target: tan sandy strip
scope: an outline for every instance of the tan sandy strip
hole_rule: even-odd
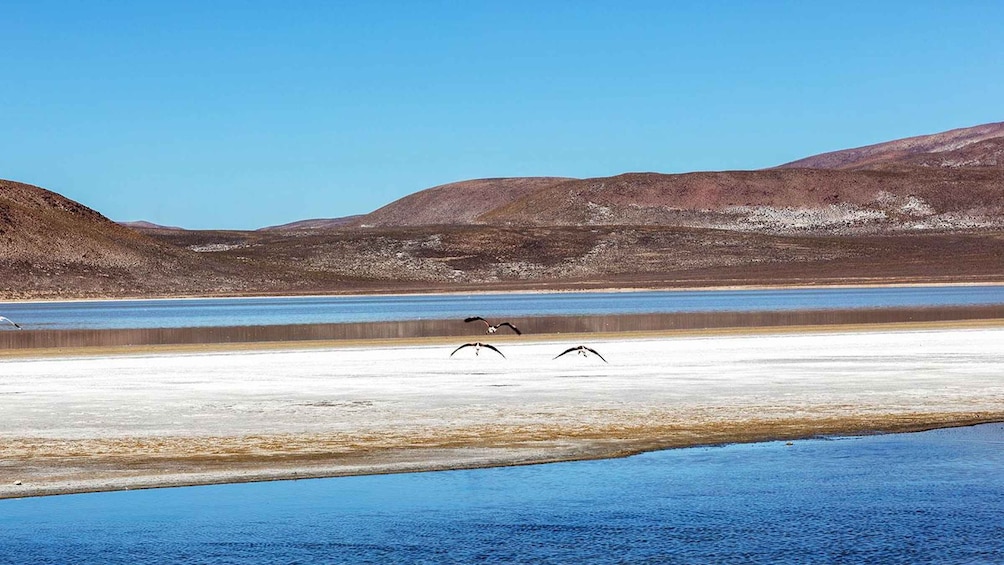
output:
[[[435,430],[427,435],[397,435],[392,432],[344,435],[258,435],[242,437],[181,437],[60,440],[25,438],[4,441],[0,470],[5,477],[21,477],[0,486],[0,498],[5,498],[161,487],[506,466],[627,456],[647,451],[694,446],[776,440],[794,440],[822,436],[904,432],[1004,421],[1004,411],[992,413],[956,413],[840,414],[830,408],[815,416],[810,407],[802,417],[732,419],[726,412],[710,420],[657,421],[646,418],[615,418],[619,423],[531,426],[480,426],[476,428]]]

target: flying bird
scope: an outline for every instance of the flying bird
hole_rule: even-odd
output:
[[[606,359],[595,350],[585,346],[580,345],[576,347],[572,347],[564,351],[555,357],[554,360],[564,355],[572,352],[576,352],[580,355],[584,356],[588,356],[588,353],[592,353],[598,357],[606,363],[609,363]]]
[[[485,348],[490,349],[496,352],[504,358],[505,358],[505,355],[495,347],[491,345],[486,343],[476,342],[472,342],[460,346],[456,349],[450,354],[451,357],[458,351],[466,347],[474,347],[476,357],[479,353],[481,348]]]
[[[0,322],[7,322],[14,326],[16,328],[20,330],[22,327],[13,321],[6,317],[2,316],[0,316]]]
[[[503,326],[511,328],[517,335],[521,335],[522,332],[515,326],[508,322],[503,322],[497,325],[493,325],[483,318],[475,316],[476,317],[471,317],[465,318],[465,322],[483,321],[487,327],[486,334],[493,334],[497,332],[499,328],[503,327]]]

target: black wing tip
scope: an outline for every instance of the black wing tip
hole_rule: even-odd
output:
[[[482,347],[484,347],[493,350],[503,357],[504,358],[506,358],[504,354],[498,349],[496,347],[489,344],[482,343]]]
[[[556,359],[566,354],[576,350],[577,349],[575,346],[564,351],[553,358],[554,359]]]

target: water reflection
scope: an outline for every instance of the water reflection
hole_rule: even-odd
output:
[[[460,318],[451,320],[406,320],[402,321],[319,324],[257,325],[217,327],[113,329],[28,330],[0,332],[0,349],[22,349],[47,348],[282,342],[321,340],[360,340],[479,335],[480,326],[467,325]],[[993,319],[1004,319],[1004,306],[824,310],[749,312],[685,312],[641,314],[514,317],[508,319],[528,334],[546,334],[656,331],[700,329],[768,327]]]
[[[111,329],[167,327],[219,327],[300,324],[323,324],[412,320],[445,320],[477,315],[493,318],[540,316],[601,316],[656,313],[796,311],[805,310],[957,307],[1004,304],[1004,285],[962,286],[708,290],[674,291],[452,294],[446,295],[390,295],[250,298],[230,299],[119,300],[101,301],[14,303],[0,304],[0,312],[30,329]]]

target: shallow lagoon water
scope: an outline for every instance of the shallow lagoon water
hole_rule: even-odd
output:
[[[0,501],[0,563],[468,563],[472,562],[599,563],[1000,563],[1004,555],[1004,423],[918,433],[705,447],[655,452],[629,458],[520,467],[104,493]]]
[[[456,294],[436,295],[398,295],[141,300],[10,303],[0,304],[2,314],[33,330],[238,326],[458,319],[473,315],[489,317],[512,316],[565,316],[689,312],[733,312],[871,308],[907,308],[986,305],[1004,304],[1004,285],[979,285],[975,286],[944,286],[739,290]]]

